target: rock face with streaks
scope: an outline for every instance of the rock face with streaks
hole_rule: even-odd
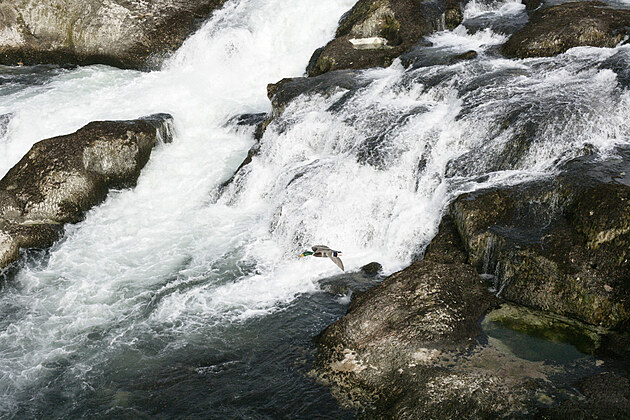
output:
[[[147,162],[157,141],[171,141],[169,126],[173,118],[166,114],[156,114],[142,119],[127,121],[106,121],[92,122],[74,133],[39,141],[0,181],[0,269],[18,259],[20,248],[42,248],[50,246],[59,236],[65,223],[74,223],[80,220],[85,212],[105,198],[109,189],[134,186],[141,170]]]
[[[0,3],[0,63],[14,65],[21,63],[29,65],[41,63],[64,64],[69,63],[82,65],[100,63],[124,68],[145,69],[154,68],[161,63],[164,57],[178,48],[188,36],[194,32],[213,10],[222,4],[224,0],[156,0],[152,1],[136,0],[110,0],[104,1],[82,0],[50,0],[46,1],[26,0],[5,0]]]
[[[581,179],[561,176],[553,180],[533,183],[509,188],[497,188],[464,195],[451,204],[451,211],[468,253],[468,262],[480,272],[494,277],[496,291],[502,298],[538,309],[566,316],[592,324],[620,330],[627,330],[630,323],[630,192],[630,186],[619,183],[599,183],[587,177]]]

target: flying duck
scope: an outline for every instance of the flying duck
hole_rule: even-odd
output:
[[[342,255],[342,252],[333,250],[327,246],[323,245],[316,245],[312,247],[313,252],[309,251],[304,252],[299,256],[302,257],[312,255],[316,257],[327,257],[331,259],[342,271],[344,271],[344,267],[342,262],[340,258],[338,257]]]

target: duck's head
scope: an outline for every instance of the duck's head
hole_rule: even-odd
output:
[[[299,255],[299,257],[303,257],[313,255],[313,252],[309,251],[304,251],[303,253]]]

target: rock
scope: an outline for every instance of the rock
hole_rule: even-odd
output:
[[[416,68],[433,66],[438,65],[452,65],[462,61],[471,60],[477,57],[478,53],[473,50],[468,51],[464,53],[456,53],[453,51],[443,47],[435,47],[419,44],[400,56],[401,64],[406,68],[411,67]]]
[[[334,393],[346,404],[377,408],[370,417],[396,418],[400,411],[415,410],[419,407],[430,414],[431,399],[426,387],[437,382],[446,387],[451,378],[441,369],[449,355],[470,350],[475,346],[474,338],[480,334],[478,321],[494,302],[477,273],[468,266],[460,263],[446,264],[425,260],[414,263],[406,269],[392,275],[376,286],[364,292],[353,295],[347,314],[322,332],[316,339],[320,350],[318,373],[323,380],[332,385]],[[461,382],[472,381],[480,378],[469,377]],[[454,415],[454,411],[445,411],[446,415]]]
[[[335,92],[339,89],[354,90],[367,83],[357,79],[354,73],[350,71],[337,71],[316,77],[285,78],[274,84],[269,84],[267,87],[268,96],[271,101],[273,108],[273,116],[277,117],[283,112],[287,104],[299,96],[305,94],[320,93],[318,94],[329,95]]]
[[[613,70],[616,74],[618,83],[623,87],[627,89],[630,88],[630,56],[623,51],[621,51],[607,59],[601,64],[600,68]]]
[[[352,71],[335,71],[316,77],[308,78],[304,77],[292,78],[286,78],[274,83],[268,84],[267,89],[268,96],[271,101],[273,109],[270,116],[266,115],[265,119],[257,124],[254,136],[257,141],[250,149],[247,155],[231,177],[219,186],[217,190],[216,198],[220,197],[224,192],[226,188],[238,180],[243,171],[252,160],[259,152],[261,146],[260,141],[270,123],[284,112],[286,106],[297,97],[303,94],[311,94],[316,93],[324,95],[330,95],[341,89],[353,91],[367,83],[357,79]],[[243,123],[237,121],[237,125]]]
[[[542,418],[559,419],[575,418],[580,419],[585,418],[618,419],[627,418],[630,411],[630,382],[627,378],[611,372],[606,372],[578,380],[576,386],[582,394],[583,398],[566,400],[561,405],[542,411]]]
[[[0,269],[19,258],[19,248],[42,248],[50,246],[59,236],[64,223],[77,223],[83,216],[84,212],[102,201],[110,188],[121,188],[134,186],[157,141],[171,141],[169,126],[173,118],[166,114],[157,114],[146,118],[128,121],[103,121],[90,123],[74,133],[39,141],[0,181]]]
[[[453,58],[454,62],[466,60],[471,60],[477,58],[478,54],[476,50],[471,50],[457,55]]]
[[[534,10],[538,8],[542,5],[543,1],[541,0],[523,0],[522,3],[523,4],[526,6],[526,10]]]
[[[367,264],[362,267],[361,268],[361,272],[369,276],[375,276],[379,274],[382,270],[382,266],[380,263],[376,262],[372,262],[368,264]]]
[[[460,2],[452,0],[440,0],[433,2],[421,2],[410,0],[359,0],[352,9],[342,17],[335,38],[324,47],[315,52],[307,69],[308,76],[316,76],[330,71],[342,69],[359,69],[389,65],[397,57],[417,43],[423,36],[435,31],[453,28],[460,24],[463,18]]]
[[[513,302],[609,328],[627,330],[630,319],[630,253],[630,203],[630,187],[623,184],[604,182],[583,171],[561,175],[554,180],[545,180],[507,188],[496,188],[463,195],[449,207],[468,254],[468,262],[480,272],[494,277],[494,287],[499,296]]]
[[[509,57],[521,58],[553,56],[564,52],[573,47],[582,46],[607,47],[612,48],[624,40],[629,33],[630,21],[630,10],[608,8],[606,4],[598,1],[589,2],[573,2],[536,10],[531,16],[528,24],[509,38],[502,48],[503,54]]]
[[[157,67],[165,56],[176,50],[190,34],[194,32],[213,10],[223,4],[223,0],[171,0],[140,1],[114,0],[105,2],[92,0],[56,0],[45,2],[30,0],[10,0],[0,3],[0,63],[9,65],[47,63],[60,64],[71,63],[83,65],[99,63],[125,68],[148,69]]]
[[[447,264],[464,264],[467,260],[467,254],[452,218],[448,215],[444,215],[437,234],[433,239],[425,251],[424,260]]]
[[[561,378],[589,375],[600,370],[600,362],[584,355],[599,354],[602,349],[627,347],[627,336],[561,316],[504,303],[499,307],[476,272],[466,261],[466,251],[456,227],[457,222],[445,215],[438,233],[427,248],[424,259],[387,278],[380,284],[364,292],[354,294],[346,315],[323,331],[315,340],[319,350],[316,375],[324,383],[331,386],[333,393],[343,405],[360,409],[364,418],[422,418],[441,419],[464,418],[558,418],[577,407],[585,414],[591,408],[598,412],[607,404],[600,401],[604,393],[589,395],[579,381],[578,386],[588,398],[575,397],[571,382]],[[509,206],[501,203],[511,201],[495,193],[490,201],[480,201],[478,210],[468,222],[473,226],[476,220],[488,222],[502,213],[501,209],[484,218],[480,208],[493,209],[490,203],[516,211],[523,210],[524,200],[514,200]],[[566,213],[561,208],[553,211],[541,204],[518,214],[526,219],[522,229],[534,220],[552,219]],[[625,379],[618,377],[609,383],[625,397]],[[625,409],[625,400],[611,412],[620,413]],[[554,297],[563,305],[561,293]],[[536,342],[536,350],[526,350]],[[533,198],[534,189],[525,191]],[[540,232],[545,229],[535,228],[532,232]]]

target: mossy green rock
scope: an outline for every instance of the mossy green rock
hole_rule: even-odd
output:
[[[630,21],[630,10],[609,8],[605,3],[595,1],[590,2],[572,2],[537,10],[531,15],[529,23],[522,29],[513,35],[502,47],[502,51],[506,56],[519,58],[553,56],[564,52],[571,48],[579,46],[613,47],[625,39],[629,33]]]
[[[12,65],[21,64],[29,65],[42,63],[61,64],[90,64],[101,63],[123,68],[148,69],[157,67],[167,55],[179,48],[185,39],[196,30],[212,11],[222,4],[224,0],[164,0],[142,1],[115,0],[106,2],[90,0],[53,0],[47,1],[25,0],[7,0],[0,3],[0,63]]]
[[[481,326],[486,330],[488,323],[494,323],[514,331],[551,342],[571,344],[583,353],[593,355],[600,346],[601,337],[607,331],[565,317],[533,310],[524,307],[511,304],[504,304],[499,308],[494,310],[487,314]]]
[[[397,57],[408,50],[424,36],[437,30],[450,29],[461,23],[463,16],[460,2],[451,0],[439,0],[435,2],[408,0],[359,0],[351,10],[342,17],[334,40],[315,52],[307,69],[309,76],[316,76],[330,71],[342,69],[360,69],[372,67],[387,66]],[[359,47],[350,41],[377,38],[386,40],[369,47]]]

